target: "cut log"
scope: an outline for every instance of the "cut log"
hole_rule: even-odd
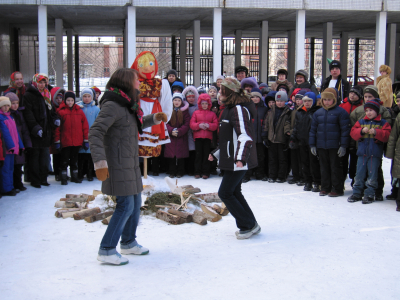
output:
[[[93,196],[95,197],[99,195],[104,194],[100,191],[98,190],[93,190]]]
[[[67,201],[71,199],[69,198],[60,198],[59,202],[60,201]]]
[[[70,202],[87,202],[87,197],[76,197],[74,198],[67,198],[67,200],[65,201]]]
[[[62,217],[62,213],[70,212],[74,212],[82,210],[79,208],[66,208],[64,209],[59,209],[55,212],[55,216],[58,218],[61,218]]]
[[[80,196],[79,194],[66,194],[66,198],[76,198]]]
[[[72,218],[76,212],[75,210],[75,212],[73,211],[69,212],[65,212],[61,213],[61,215],[63,219],[68,218]],[[84,210],[79,210],[79,212],[82,212],[88,210],[86,209],[82,209]]]
[[[173,209],[169,209],[168,212],[169,213],[180,217],[184,219],[186,223],[189,223],[193,221],[193,215],[189,213],[180,211]]]
[[[206,225],[207,223],[207,218],[205,216],[206,214],[199,210],[195,210],[193,214],[193,222],[198,224],[201,225]]]
[[[216,222],[220,220],[222,217],[215,211],[211,208],[207,206],[203,205],[201,205],[201,208],[203,212],[207,215],[207,219],[212,222]]]
[[[225,215],[229,214],[229,210],[227,209],[225,205],[224,205],[225,207],[224,208],[216,204],[214,204],[212,208],[219,214],[222,216],[227,216]]]
[[[184,192],[191,194],[193,194],[201,192],[201,189],[199,188],[187,188],[183,190],[185,191]]]
[[[110,222],[112,215],[102,220],[102,223],[106,225],[108,225]]]
[[[101,211],[99,207],[95,207],[97,208],[87,209],[88,210],[78,212],[73,215],[75,221],[76,220],[80,220],[90,216],[92,216],[100,213]]]
[[[95,198],[95,196],[83,193],[79,195],[81,196],[80,197],[86,198],[88,202],[91,201],[93,201]]]
[[[86,217],[85,220],[86,221],[90,223],[97,221],[102,220],[113,214],[113,211],[108,211],[103,213],[102,213],[91,216]]]
[[[55,207],[58,208],[75,208],[76,206],[75,207],[75,202],[62,201],[58,201],[55,203]]]
[[[184,189],[191,188],[195,188],[191,185],[182,185],[184,186],[179,186]]]
[[[213,202],[222,202],[218,195],[218,193],[207,193],[203,194],[196,194],[198,195],[195,195],[203,200],[208,203]]]
[[[166,212],[161,210],[158,210],[156,214],[156,217],[171,224],[176,225],[185,223],[185,221],[184,219],[180,217]]]

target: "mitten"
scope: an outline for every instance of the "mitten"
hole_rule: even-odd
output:
[[[162,112],[157,112],[159,113],[156,113],[154,117],[155,117],[155,120],[160,121],[162,121],[166,123],[168,120],[168,118],[166,114]]]
[[[59,143],[55,143],[55,148],[56,150],[60,150],[61,148],[61,144]]]
[[[110,177],[109,176],[108,168],[100,168],[102,169],[97,169],[96,171],[96,175],[97,179],[101,181],[105,181],[105,180]]]
[[[38,136],[41,137],[42,137],[43,133],[43,131],[41,128],[37,133]]]
[[[89,143],[88,142],[84,142],[83,145],[84,150],[88,150],[89,148]]]
[[[343,157],[346,153],[346,148],[344,147],[340,147],[337,153],[339,157]]]
[[[54,125],[58,127],[60,126],[60,121],[61,120],[57,119],[54,121]]]

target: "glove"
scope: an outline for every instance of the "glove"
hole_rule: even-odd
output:
[[[41,128],[37,133],[38,136],[41,137],[42,137],[43,133],[43,131]]]
[[[342,147],[340,147],[337,153],[339,157],[343,157],[346,153],[346,148]]]
[[[61,144],[59,143],[55,143],[55,148],[56,150],[60,150],[61,148]]]
[[[207,129],[209,128],[209,124],[207,123],[203,123],[206,130]]]
[[[311,147],[311,149],[310,149],[312,154],[315,156],[317,156],[317,148],[315,147]]]
[[[205,130],[206,129],[204,123],[200,123],[202,124],[199,124],[199,128]]]
[[[168,120],[168,118],[166,114],[162,112],[159,112],[155,114],[155,119],[158,121],[162,121],[166,123]]]
[[[88,142],[84,142],[82,146],[83,146],[84,150],[88,150],[89,148],[89,143]]]
[[[60,120],[58,119],[54,121],[54,125],[58,127],[60,126]]]
[[[269,148],[270,144],[269,140],[265,139],[267,140],[263,140],[263,143],[266,148]]]
[[[100,168],[102,169],[97,169],[96,171],[96,175],[97,179],[101,181],[105,181],[105,180],[110,177],[109,176],[108,168]]]

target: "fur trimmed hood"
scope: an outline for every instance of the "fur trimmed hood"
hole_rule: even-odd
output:
[[[195,102],[197,103],[199,95],[197,90],[196,87],[192,86],[188,86],[183,90],[182,94],[186,100],[186,95],[188,91],[190,91],[194,93],[195,97]]]

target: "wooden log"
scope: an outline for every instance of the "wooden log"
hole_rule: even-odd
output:
[[[193,221],[193,215],[189,213],[180,211],[173,209],[169,209],[168,212],[169,213],[180,217],[184,219],[186,223],[189,223]]]
[[[62,213],[70,212],[74,212],[82,210],[79,208],[66,208],[64,209],[59,209],[55,212],[55,216],[58,218],[61,218],[62,217]]]
[[[208,215],[207,218],[208,220],[212,222],[216,222],[222,219],[221,215],[220,215],[215,211],[211,208],[207,206],[203,205],[201,205],[201,208],[204,213]]]
[[[198,224],[201,225],[206,225],[207,223],[207,219],[204,215],[206,214],[199,210],[195,210],[193,214],[193,222]]]
[[[68,218],[72,218],[76,212],[72,211],[70,212],[65,212],[61,213],[61,215],[63,219]],[[86,209],[83,209],[81,210],[78,211],[81,212],[88,210]]]
[[[227,209],[225,205],[223,206],[225,207],[222,207],[216,204],[215,203],[212,207],[218,214],[222,216],[227,216],[225,215],[229,214],[229,210]]]
[[[98,190],[93,190],[93,196],[95,197],[102,194],[102,192]]]
[[[99,207],[95,207],[97,208],[94,208],[83,211],[78,212],[73,215],[75,221],[76,220],[80,220],[85,218],[89,216],[95,215],[101,212],[100,208]]]
[[[106,212],[105,212],[91,216],[86,217],[85,220],[86,221],[90,223],[100,220],[102,220],[113,214],[113,211],[108,211]]]
[[[66,198],[75,198],[79,197],[79,194],[66,194]]]
[[[206,202],[208,203],[215,202],[222,202],[218,195],[218,193],[207,193],[203,194],[197,194],[196,196],[200,198]]]
[[[190,188],[195,188],[191,185],[182,185],[184,186],[181,186],[179,187],[185,189]]]
[[[91,201],[93,201],[95,198],[95,196],[84,193],[80,194],[80,197],[85,198],[86,198],[88,202]]]
[[[65,201],[70,202],[87,202],[87,198],[85,197],[78,197],[74,198],[67,198],[67,200]]]
[[[75,202],[61,201],[56,201],[55,206],[57,208],[72,208],[76,207],[75,204]]]
[[[169,213],[161,210],[158,210],[156,213],[156,217],[171,224],[176,225],[185,223],[185,221],[184,219],[180,217]]]
[[[112,215],[102,220],[102,223],[106,225],[108,225],[110,222]]]
[[[60,201],[67,201],[71,198],[60,198],[59,202]]]
[[[191,194],[193,194],[201,192],[201,189],[199,188],[186,188],[188,189],[184,189],[184,192]]]

